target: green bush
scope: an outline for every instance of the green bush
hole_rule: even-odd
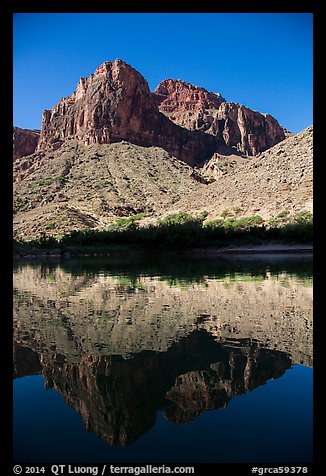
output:
[[[77,231],[73,231],[59,239],[48,236],[44,233],[41,237],[27,243],[35,247],[71,246],[83,247],[88,246],[105,246],[109,244],[129,244],[143,246],[154,246],[170,248],[197,246],[201,244],[215,246],[222,244],[260,243],[265,241],[276,240],[299,243],[311,242],[313,237],[312,213],[301,211],[292,217],[290,221],[281,226],[276,216],[276,225],[272,226],[264,221],[261,216],[257,215],[235,219],[217,219],[202,223],[207,215],[203,211],[198,217],[185,212],[178,212],[159,220],[157,224],[140,227],[138,221],[146,215],[142,213],[128,217],[119,218],[105,230],[96,230],[88,228]],[[45,224],[45,230],[51,230],[54,226],[53,222],[49,222]],[[285,218],[288,214],[282,213],[281,218]]]
[[[116,219],[116,221],[109,226],[108,231],[130,230],[134,230],[138,228],[140,226],[136,222],[141,219],[145,217],[145,213],[142,213],[128,217],[124,217]]]
[[[48,230],[51,229],[55,228],[55,222],[50,221],[52,222],[47,222],[44,226],[44,228]]]
[[[261,216],[257,215],[253,216],[247,217],[245,217],[235,220],[232,223],[232,227],[234,231],[249,231],[257,228],[262,226],[264,222]]]
[[[227,218],[234,217],[234,212],[230,211],[232,210],[226,209],[224,210],[220,213],[220,216],[223,218]]]
[[[200,217],[196,217],[186,212],[181,211],[167,216],[159,221],[159,226],[164,225],[174,225],[195,224],[199,223],[201,224],[206,217],[207,215],[205,217],[201,216]]]
[[[294,215],[293,220],[295,223],[304,224],[313,224],[313,215],[310,211],[302,210]]]

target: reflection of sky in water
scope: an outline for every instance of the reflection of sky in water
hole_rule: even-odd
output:
[[[160,411],[157,415],[156,422],[152,429],[131,445],[126,447],[110,446],[91,432],[86,432],[81,418],[72,408],[65,404],[61,395],[53,390],[45,390],[42,376],[27,377],[15,380],[14,387],[15,396],[14,403],[15,412],[14,417],[15,457],[16,461],[71,462],[138,462],[159,461],[164,463],[173,462],[283,462],[308,463],[312,459],[312,370],[302,366],[295,366],[278,379],[270,381],[244,396],[234,397],[226,408],[204,413],[190,423],[175,425],[166,420]]]

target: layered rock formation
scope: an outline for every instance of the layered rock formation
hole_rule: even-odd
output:
[[[297,136],[284,138],[287,133],[272,117],[226,101],[221,95],[179,80],[164,80],[152,94],[143,76],[121,60],[103,63],[90,77],[80,79],[76,90],[70,97],[64,98],[50,111],[44,111],[42,129],[36,151],[27,157],[17,158],[22,152],[16,154],[14,166],[14,228],[16,238],[30,239],[44,234],[61,235],[80,229],[107,229],[117,218],[145,214],[139,225],[154,223],[162,216],[180,211],[196,214],[209,211],[207,220],[216,218],[226,209],[238,209],[243,216],[259,213],[263,219],[269,219],[284,209],[294,214],[302,210],[312,210],[312,126]],[[34,146],[22,153],[30,154]],[[249,160],[243,154],[256,156]]]
[[[14,161],[21,157],[30,155],[34,153],[37,146],[40,135],[40,131],[34,130],[22,129],[18,127],[13,127],[13,159]]]
[[[159,84],[155,90],[155,94],[159,107],[162,112],[170,114],[179,112],[192,111],[196,112],[208,109],[218,109],[225,100],[220,93],[216,93],[210,92],[205,89],[180,80],[166,79]]]
[[[201,88],[179,80],[165,80],[157,86],[155,91],[160,110],[176,123],[191,130],[201,130],[218,137],[222,137],[226,145],[245,155],[254,155],[265,150],[286,138],[283,127],[270,114],[263,114],[233,102],[228,102],[218,93],[213,93]]]
[[[156,97],[150,92],[149,87],[142,75],[124,62],[118,59],[113,62],[105,62],[88,78],[81,78],[74,93],[69,97],[63,98],[51,111],[47,110],[43,112],[42,127],[38,150],[51,146],[55,148],[60,147],[63,141],[69,138],[75,138],[87,145],[112,143],[124,140],[143,146],[157,146],[161,147],[176,157],[191,165],[195,164],[210,157],[217,147],[217,141],[199,131],[190,131],[175,124],[158,111]]]
[[[285,138],[284,130],[272,116],[258,113],[238,104],[228,102],[218,93],[209,92],[203,88],[178,80],[163,80],[152,94],[147,83],[140,73],[120,59],[110,62],[105,62],[88,78],[81,78],[74,93],[69,97],[64,98],[51,110],[46,110],[43,114],[41,135],[38,150],[50,147],[57,148],[68,138],[75,138],[87,145],[109,143],[125,140],[138,145],[161,147],[176,157],[193,166],[206,160],[221,147],[234,149],[241,153],[255,155]]]

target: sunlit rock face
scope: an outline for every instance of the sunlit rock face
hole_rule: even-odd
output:
[[[272,146],[285,138],[284,130],[272,116],[254,111],[233,102],[226,102],[220,93],[210,92],[202,88],[183,81],[170,79],[162,81],[152,94],[147,82],[142,75],[122,60],[118,59],[112,62],[107,61],[100,65],[89,78],[82,77],[71,96],[63,98],[52,109],[43,111],[41,132],[37,151],[51,148],[58,149],[66,139],[77,139],[87,145],[96,144],[107,144],[124,140],[142,146],[160,146],[174,156],[192,166],[199,164],[210,158],[214,152],[224,147],[229,151],[235,150],[246,155],[254,155]]]
[[[30,155],[34,153],[36,149],[40,135],[40,131],[34,130],[24,129],[17,127],[13,127],[13,161],[15,161],[21,157]]]
[[[78,139],[87,145],[94,144],[107,144],[124,140],[142,146],[156,146],[161,147],[176,157],[191,165],[193,165],[210,157],[217,148],[217,140],[199,131],[192,132],[175,124],[158,110],[156,98],[150,91],[146,80],[134,69],[123,61],[118,59],[112,62],[103,62],[89,78],[81,78],[74,93],[70,96],[62,99],[52,110],[45,110],[43,114],[41,133],[37,151],[51,147],[58,148],[66,139]]]

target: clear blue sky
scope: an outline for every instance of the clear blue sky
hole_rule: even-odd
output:
[[[40,129],[43,110],[52,108],[62,97],[70,95],[75,89],[80,77],[90,75],[103,61],[112,61],[119,58],[127,62],[142,74],[153,91],[159,82],[166,78],[181,79],[215,92],[220,92],[227,101],[234,101],[263,113],[270,113],[285,127],[296,134],[312,123],[312,57],[313,15],[309,13],[101,13],[15,13],[14,18],[14,125],[24,128]]]

